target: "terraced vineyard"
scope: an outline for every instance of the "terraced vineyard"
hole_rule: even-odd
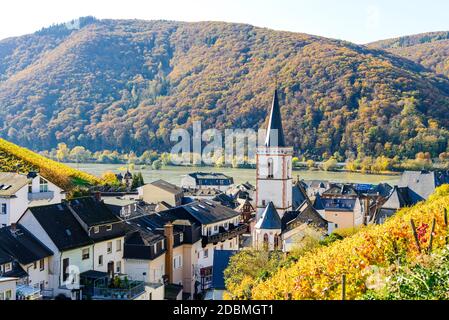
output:
[[[28,149],[24,148],[0,138],[0,171],[19,172],[38,171],[44,177],[68,191],[75,187],[101,184],[101,179],[95,176],[73,168],[64,164],[55,161],[42,156]]]

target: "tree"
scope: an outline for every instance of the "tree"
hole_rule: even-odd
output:
[[[310,169],[314,168],[315,164],[316,163],[312,160],[310,159],[306,161],[306,164],[309,169]]]
[[[59,143],[57,147],[56,156],[58,160],[58,161],[63,162],[63,161],[67,160],[68,156],[69,156],[70,150],[65,143]]]
[[[336,169],[338,164],[337,160],[333,158],[330,158],[322,164],[322,166],[323,170],[327,171],[331,171]]]
[[[297,157],[293,157],[292,160],[292,166],[293,168],[298,166],[299,160],[299,158]]]
[[[153,161],[152,165],[152,169],[155,170],[160,170],[162,168],[163,164],[161,160],[157,159],[158,160]]]
[[[85,162],[89,160],[91,156],[91,152],[88,150],[87,150],[82,146],[75,146],[70,152],[70,157],[75,161],[78,163],[81,162]]]
[[[112,186],[118,186],[120,185],[120,181],[118,180],[116,175],[114,172],[110,171],[107,171],[102,174],[101,178],[104,184]]]

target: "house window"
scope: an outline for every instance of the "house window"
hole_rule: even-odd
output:
[[[68,274],[69,270],[68,271],[69,267],[69,258],[65,258],[63,261],[63,271],[62,269],[63,275],[63,280],[64,282],[67,281],[67,280],[69,276],[69,272]]]
[[[33,264],[33,268],[36,269],[37,269],[37,264],[36,260]]]
[[[116,251],[119,252],[122,250],[121,239],[117,239],[119,240],[116,240]]]
[[[162,240],[161,243],[161,249],[164,250],[165,246],[164,240]]]
[[[262,206],[265,207],[266,207],[266,201],[264,200],[262,200]]]
[[[216,224],[214,227],[214,231],[218,231],[218,226]]]
[[[43,271],[45,268],[45,263],[44,259],[40,259],[39,263],[40,271]]]
[[[208,249],[204,249],[203,253],[203,257],[206,258],[208,258]]]
[[[107,245],[107,252],[108,254],[112,253],[112,242],[108,242]]]
[[[83,249],[82,252],[82,260],[90,259],[89,258],[89,250],[90,252],[89,248],[85,248],[87,249]]]
[[[99,226],[95,226],[94,229],[94,233],[99,233],[100,229]]]
[[[111,231],[112,229],[112,225],[107,225],[106,229],[107,231]]]
[[[183,242],[184,238],[183,240],[183,233],[181,233],[180,236],[180,242]]]
[[[40,192],[48,192],[48,183],[45,179],[41,178],[40,179],[40,184],[39,188]]]
[[[4,265],[4,272],[8,272],[12,270],[12,263],[8,263]]]
[[[182,267],[182,256],[180,255],[176,256],[175,256],[173,260],[173,265],[174,269],[178,269]]]
[[[121,261],[118,261],[116,264],[116,273],[120,274],[121,272]]]
[[[12,290],[7,290],[5,293],[5,298],[3,299],[7,300],[11,300],[12,298]]]
[[[7,205],[6,203],[2,203],[1,206],[1,214],[6,215],[7,213]]]
[[[98,265],[101,266],[103,265],[103,255],[99,255],[98,258]]]
[[[32,180],[28,182],[28,193],[32,193]]]

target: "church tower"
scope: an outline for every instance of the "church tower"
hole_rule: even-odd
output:
[[[271,201],[282,219],[284,212],[292,209],[292,160],[293,148],[286,146],[283,132],[281,115],[277,91],[275,89],[273,97],[271,111],[269,115],[269,120],[265,142],[263,146],[257,148],[256,161],[257,165],[256,182],[256,191],[257,221],[260,217]]]

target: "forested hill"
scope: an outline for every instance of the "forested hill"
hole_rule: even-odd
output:
[[[449,31],[439,32],[426,33],[390,39],[380,41],[369,44],[368,46],[372,48],[379,48],[387,50],[395,54],[412,60],[419,63],[428,68],[438,73],[449,77]]]
[[[101,20],[87,18],[82,20],[80,30],[69,30],[63,25],[53,26],[30,35],[0,41],[0,135],[8,140],[36,150],[54,148],[58,142],[66,142],[69,146],[82,145],[93,151],[105,149],[142,152],[147,149],[168,150],[170,130],[175,127],[190,127],[192,120],[203,120],[203,128],[257,128],[264,124],[276,79],[278,84],[287,142],[294,145],[296,150],[309,155],[328,156],[338,152],[343,156],[350,154],[413,156],[419,151],[431,151],[434,156],[447,149],[449,120],[449,79],[435,74],[417,63],[380,50],[359,46],[346,42],[297,33],[276,31],[240,24],[213,22],[186,23],[169,21]]]

